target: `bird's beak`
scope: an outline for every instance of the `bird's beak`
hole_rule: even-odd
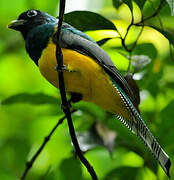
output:
[[[23,19],[19,20],[14,20],[9,23],[7,27],[11,29],[17,30],[19,26],[25,25],[23,24],[27,21],[25,20],[21,20]]]

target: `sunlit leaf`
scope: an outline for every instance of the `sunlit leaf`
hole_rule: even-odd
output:
[[[174,45],[174,30],[173,29],[165,28],[162,29],[158,27],[152,26],[151,27],[155,29],[165,36],[169,41],[170,43]]]
[[[109,20],[102,16],[96,13],[88,11],[74,11],[69,13],[68,13],[64,15],[64,21],[68,23],[78,29],[82,31],[97,30],[105,29],[109,29],[116,30],[116,28],[114,24]]]
[[[113,5],[114,5],[116,9],[118,9],[120,5],[124,3],[128,6],[131,11],[133,11],[132,0],[113,0],[112,3],[113,1]]]
[[[0,103],[3,105],[9,105],[18,103],[33,104],[37,105],[46,104],[56,104],[60,103],[60,99],[41,93],[33,94],[23,93],[19,93],[21,94],[17,94],[9,97],[5,99]]]

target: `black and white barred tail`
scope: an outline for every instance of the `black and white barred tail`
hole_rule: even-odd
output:
[[[125,125],[134,133],[138,136],[140,137],[140,138],[144,143],[150,150],[155,158],[159,163],[167,175],[169,177],[170,177],[169,170],[170,170],[171,162],[168,156],[161,147],[148,128],[142,119],[137,111],[134,106],[126,95],[121,91],[117,88],[116,89],[118,90],[121,97],[126,107],[127,107],[133,118],[133,120],[127,120],[119,116],[116,117]]]

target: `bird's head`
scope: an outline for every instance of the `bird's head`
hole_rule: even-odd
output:
[[[56,17],[51,16],[48,14],[39,10],[28,10],[19,15],[18,19],[13,21],[8,24],[8,28],[15,29],[13,30],[19,31],[21,32],[24,38],[25,39],[28,33],[34,28],[43,24],[57,23],[58,19],[54,18]]]

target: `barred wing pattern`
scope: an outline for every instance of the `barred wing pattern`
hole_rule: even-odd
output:
[[[142,119],[137,111],[127,96],[120,90],[116,87],[115,87],[119,93],[125,105],[128,109],[132,116],[133,116],[134,120],[130,121],[125,119],[120,116],[116,115],[119,120],[134,133],[140,138],[149,149],[152,153],[155,158],[159,163],[169,178],[170,177],[169,172],[169,171],[171,164],[170,160],[168,156],[161,147],[148,128],[145,123]]]

